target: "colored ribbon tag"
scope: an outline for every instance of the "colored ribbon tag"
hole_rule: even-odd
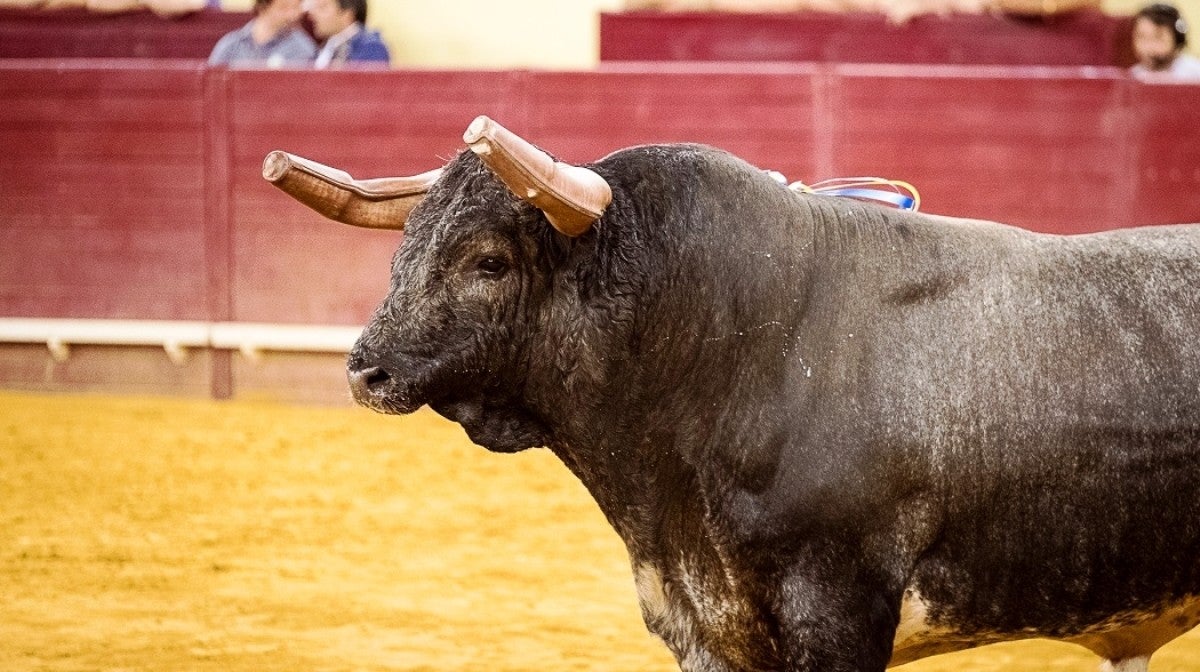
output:
[[[776,171],[766,171],[772,178],[796,191],[850,198],[874,202],[908,211],[918,211],[920,204],[920,195],[916,188],[906,182],[875,177],[834,178],[808,185],[798,181],[788,184],[785,177]]]

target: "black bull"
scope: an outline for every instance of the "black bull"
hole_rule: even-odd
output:
[[[393,264],[390,291],[349,356],[349,376],[356,400],[379,411],[405,414],[425,404],[463,426],[474,442],[501,453],[546,445],[583,481],[628,548],[644,618],[687,670],[876,671],[921,657],[1004,640],[1044,636],[1083,645],[1118,670],[1143,670],[1153,651],[1200,622],[1200,226],[1153,227],[1074,236],[1040,235],[1004,225],[889,210],[851,200],[796,193],[726,152],[693,145],[635,147],[614,153],[584,170],[484,139],[476,122],[471,146],[439,172],[409,179],[362,181],[285,154],[269,156],[266,174],[331,218],[370,226],[408,227]],[[598,203],[580,204],[555,178],[574,170],[608,184]],[[573,218],[584,223],[562,233],[546,225]]]

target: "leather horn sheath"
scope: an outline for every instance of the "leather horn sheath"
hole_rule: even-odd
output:
[[[402,230],[410,212],[424,197],[428,190],[441,174],[441,168],[414,176],[357,180],[346,172],[276,149],[264,158],[263,177],[274,185],[327,218],[354,226],[376,229]]]
[[[479,116],[470,125],[464,135],[464,141],[515,195],[542,210],[553,227],[567,236],[581,236],[599,219],[612,199],[611,188],[604,178],[592,170],[558,161],[486,116]]]

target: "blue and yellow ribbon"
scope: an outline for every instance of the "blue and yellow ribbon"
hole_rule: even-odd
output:
[[[799,181],[788,184],[785,176],[775,171],[766,171],[772,178],[789,188],[800,192],[844,197],[874,202],[904,210],[917,211],[920,206],[920,196],[918,190],[908,182],[875,177],[836,178],[825,180],[809,185]]]
[[[851,178],[835,178],[808,185],[798,181],[787,185],[792,189],[802,192],[844,197],[875,202],[908,211],[918,211],[920,204],[920,196],[918,190],[912,185],[904,181],[873,177],[853,177]]]

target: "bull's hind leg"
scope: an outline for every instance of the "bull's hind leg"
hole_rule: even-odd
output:
[[[1149,655],[1132,658],[1128,658],[1118,661],[1108,660],[1104,661],[1100,667],[1100,672],[1148,672],[1148,668],[1150,657]]]

